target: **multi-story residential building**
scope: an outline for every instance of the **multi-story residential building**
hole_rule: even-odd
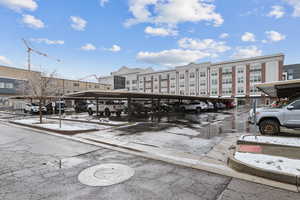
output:
[[[193,63],[183,66],[179,66],[169,70],[161,71],[141,72],[137,73],[133,76],[129,76],[129,74],[117,74],[126,77],[126,88],[130,91],[136,91],[148,93],[176,94],[181,95],[201,96],[222,97],[231,97],[236,99],[240,103],[256,98],[265,100],[265,96],[255,87],[256,84],[266,82],[282,80],[283,71],[284,55],[282,54],[273,54],[275,55],[262,56],[244,59],[233,60],[229,61],[214,63],[210,63],[210,62],[197,64]],[[123,71],[122,67],[119,71]],[[127,67],[126,71],[130,71]]]
[[[290,65],[285,65],[284,68],[283,79],[286,80],[300,79],[300,64],[292,64]]]
[[[141,73],[149,73],[153,72],[153,69],[151,68],[141,69],[143,68],[129,68],[125,66],[123,66],[118,70],[114,72],[112,72],[110,76],[104,76],[99,78],[99,83],[104,84],[109,84],[114,89],[125,89],[129,91],[138,91],[138,75]],[[119,83],[121,81],[120,77],[125,77],[125,86],[124,84],[122,88],[120,85],[123,85]]]

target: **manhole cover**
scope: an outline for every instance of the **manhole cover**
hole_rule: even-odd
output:
[[[88,168],[84,170],[79,174],[78,179],[80,182],[86,185],[93,186],[108,186],[120,183],[125,181],[132,177],[134,174],[134,169],[131,168],[125,165],[117,164],[101,164],[103,165],[99,165]]]

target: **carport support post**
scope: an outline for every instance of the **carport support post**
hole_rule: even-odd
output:
[[[62,120],[61,113],[62,115],[61,110],[61,98],[59,98],[59,128],[61,129],[62,124]]]
[[[257,123],[256,108],[257,104],[256,99],[254,99],[253,104],[253,109],[254,119],[255,131],[256,129],[255,133],[255,137],[257,137]]]
[[[98,98],[96,98],[96,117],[100,116],[99,115],[99,105]]]
[[[131,105],[131,98],[129,98],[127,99],[128,109],[128,120],[131,121],[132,113],[132,112],[131,108],[132,110]]]
[[[42,101],[41,103],[42,99],[42,97],[40,97],[39,100],[39,114],[40,120],[40,124],[42,124],[42,103],[41,105]]]

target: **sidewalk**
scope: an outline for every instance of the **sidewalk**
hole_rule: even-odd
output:
[[[285,183],[292,184],[298,187],[300,183],[300,138],[284,137],[256,136],[245,135],[241,137],[237,142],[237,147],[236,151],[229,156],[228,161],[229,166],[236,170],[241,172],[258,176],[278,181]]]

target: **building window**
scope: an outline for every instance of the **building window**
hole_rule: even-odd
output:
[[[180,79],[184,79],[184,74],[180,74]]]
[[[244,78],[242,77],[238,77],[238,83],[244,83]]]
[[[244,88],[242,87],[238,87],[238,92],[237,90],[238,94],[243,94],[244,92]]]
[[[137,80],[132,80],[132,84],[136,84],[137,82]]]
[[[5,83],[4,82],[0,82],[0,88],[5,88]]]
[[[74,88],[75,87],[79,87],[79,83],[73,83]]]
[[[195,73],[193,72],[190,73],[190,78],[195,78]]]
[[[130,85],[130,81],[128,79],[126,82],[126,85]]]
[[[243,74],[244,73],[244,69],[240,68],[238,68],[238,74]]]
[[[200,77],[206,77],[206,73],[204,72],[200,72]]]
[[[175,80],[175,76],[173,76],[169,79],[174,80]]]

